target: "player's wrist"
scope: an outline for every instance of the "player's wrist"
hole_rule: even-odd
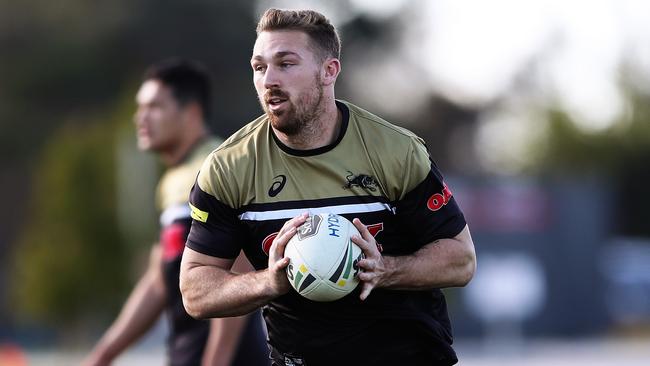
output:
[[[111,363],[117,355],[117,352],[112,351],[109,346],[104,346],[100,345],[97,349],[94,350],[90,357],[90,361],[89,361],[83,365],[91,365],[95,366],[110,365]]]
[[[264,284],[262,291],[263,297],[269,300],[271,300],[285,294],[289,291],[290,286],[287,280],[283,270],[275,271],[271,271],[270,269],[266,269],[264,272],[266,276],[266,281],[259,281]]]
[[[376,287],[390,288],[396,286],[398,283],[398,276],[397,276],[400,265],[400,257],[388,256],[382,256],[383,269],[381,273],[379,281]]]

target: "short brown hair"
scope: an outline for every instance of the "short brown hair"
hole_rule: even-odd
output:
[[[310,10],[284,10],[272,8],[265,11],[258,23],[256,30],[258,37],[261,32],[267,31],[284,30],[292,30],[301,31],[305,33],[310,37],[312,45],[316,50],[323,60],[328,57],[332,57],[340,59],[341,43],[339,36],[335,28],[323,14]]]

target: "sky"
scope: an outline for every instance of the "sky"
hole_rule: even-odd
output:
[[[521,70],[533,62],[537,73],[534,83],[545,95],[556,100],[575,115],[584,128],[597,130],[607,128],[622,111],[624,103],[617,85],[619,66],[626,61],[644,73],[643,78],[647,83],[650,69],[650,2],[627,0],[576,0],[568,1],[554,0],[540,1],[493,0],[489,2],[469,0],[423,2],[431,16],[431,32],[427,32],[424,54],[433,55],[433,61],[429,70],[434,84],[440,85],[452,98],[482,102],[506,93]]]

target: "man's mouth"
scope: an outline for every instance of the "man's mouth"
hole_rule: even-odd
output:
[[[140,137],[149,137],[149,130],[145,128],[140,128],[138,129],[137,130],[137,135]]]
[[[274,98],[270,98],[268,102],[269,106],[274,107],[280,106],[282,104],[287,100],[285,98],[273,97]]]
[[[277,110],[283,106],[288,100],[288,97],[283,94],[284,93],[276,92],[271,92],[270,95],[265,96],[265,101],[268,106],[270,110]]]

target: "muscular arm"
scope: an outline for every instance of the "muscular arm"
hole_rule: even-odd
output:
[[[473,242],[467,226],[457,235],[453,238],[437,240],[424,246],[414,253],[406,256],[382,256],[377,249],[375,240],[364,225],[356,218],[354,223],[361,233],[361,237],[353,237],[353,241],[362,248],[366,256],[359,264],[363,271],[358,275],[363,284],[361,298],[365,299],[375,287],[398,289],[420,289],[465,286],[472,279],[476,266],[476,257]]]
[[[148,268],[131,293],[117,318],[93,349],[86,359],[83,364],[87,366],[93,366],[108,365],[116,357],[143,335],[156,322],[163,310],[166,300],[166,296],[162,274],[161,264],[162,258],[159,247],[157,244],[151,251]]]
[[[266,304],[273,299],[289,291],[290,285],[286,277],[285,268],[289,264],[289,259],[284,257],[284,250],[288,241],[296,233],[296,227],[303,223],[308,215],[304,214],[286,222],[274,240],[269,252],[268,268],[264,270],[239,274],[229,271],[234,260],[208,256],[186,247],[181,263],[180,286],[184,305],[188,314],[196,318],[226,317],[246,314]]]

